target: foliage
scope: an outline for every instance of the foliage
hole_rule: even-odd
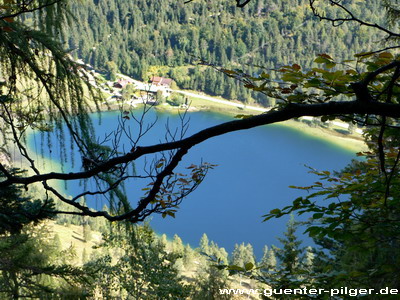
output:
[[[127,225],[126,229],[122,228],[118,228],[109,235],[105,236],[103,245],[110,253],[115,252],[112,256],[108,255],[97,258],[87,263],[86,268],[89,270],[95,270],[98,275],[95,285],[103,297],[115,297],[119,295],[123,295],[128,299],[183,299],[189,294],[190,290],[182,281],[179,277],[177,271],[173,266],[178,257],[176,253],[167,253],[165,250],[165,245],[155,238],[155,234],[149,226],[145,225],[132,227]]]
[[[246,265],[251,265],[255,266],[255,257],[253,251],[253,247],[249,244],[245,245],[244,243],[240,244],[241,245],[236,244],[233,252],[231,261],[233,265],[243,268],[246,268]]]
[[[312,286],[313,282],[312,277],[307,267],[311,267],[313,264],[312,260],[305,263],[305,249],[301,247],[302,241],[299,240],[295,234],[298,225],[295,221],[292,214],[287,226],[287,230],[284,234],[285,238],[277,238],[283,246],[283,248],[274,247],[271,249],[279,260],[279,264],[273,267],[267,266],[266,270],[262,266],[260,275],[258,277],[261,281],[276,289],[290,289],[301,288],[307,286]],[[285,296],[281,299],[292,299],[294,296]],[[295,299],[301,299],[302,296],[296,294]],[[269,261],[274,260],[270,258]]]
[[[338,60],[351,59],[353,54],[363,51],[369,51],[375,39],[369,31],[350,24],[337,28],[326,26],[313,17],[313,13],[303,1],[294,0],[282,1],[251,1],[242,8],[235,8],[235,1],[225,0],[209,3],[202,1],[194,1],[190,3],[183,1],[159,1],[154,3],[147,1],[136,2],[108,0],[104,1],[90,1],[72,5],[73,14],[81,21],[74,25],[74,30],[66,30],[64,40],[68,48],[75,49],[72,53],[97,69],[108,71],[105,66],[112,60],[121,72],[137,79],[145,80],[154,75],[173,78],[181,88],[186,88],[245,102],[252,98],[262,105],[271,104],[269,99],[262,94],[249,91],[233,79],[220,76],[212,69],[195,63],[201,62],[214,64],[229,69],[238,68],[249,74],[258,74],[258,66],[264,66],[266,73],[283,65],[297,63],[311,70],[313,58],[319,53],[335,53]],[[381,1],[348,1],[349,8],[357,14],[362,14],[375,22],[380,22],[382,18],[380,7]],[[334,13],[334,8],[327,5],[319,9]]]
[[[15,142],[22,143],[21,139],[28,128],[34,128],[40,130],[50,130],[61,126],[61,122],[66,122],[71,130],[76,134],[75,138],[79,140],[82,151],[90,131],[90,122],[87,116],[89,106],[83,95],[83,82],[80,78],[85,76],[79,69],[83,69],[68,56],[60,42],[53,38],[66,22],[67,11],[64,1],[35,0],[21,6],[17,1],[8,1],[0,18],[2,28],[0,32],[1,54],[1,75],[5,81],[1,95],[1,105],[2,131],[11,135]],[[33,12],[30,16],[30,23],[24,17]],[[9,137],[3,136],[6,143]],[[72,119],[72,115],[76,116],[80,113],[78,117]]]
[[[84,288],[90,275],[83,272],[81,268],[73,266],[68,262],[65,261],[61,258],[70,256],[70,250],[62,250],[56,240],[52,238],[45,225],[42,224],[38,225],[24,224],[22,228],[17,232],[3,233],[0,237],[0,297],[4,299],[19,299],[23,297],[38,298],[78,297],[83,300],[89,296],[89,292]]]
[[[126,101],[129,100],[131,100],[132,96],[134,95],[136,91],[133,85],[132,84],[128,84],[122,91],[122,99]]]
[[[231,258],[230,265],[215,257],[210,257],[214,268],[220,271],[228,271],[231,276],[234,275],[239,276],[241,285],[244,286],[242,283],[242,277],[248,278],[253,280],[253,284],[263,288],[267,287],[278,291],[282,291],[286,289],[294,289],[313,288],[322,283],[315,278],[321,275],[315,271],[319,268],[315,264],[314,248],[309,247],[305,248],[301,246],[302,242],[297,237],[295,233],[297,228],[300,223],[295,222],[293,214],[287,225],[287,229],[284,234],[284,238],[278,238],[283,247],[272,246],[270,250],[265,245],[263,257],[256,266],[251,245],[236,245]],[[286,294],[284,295],[280,294],[279,299],[311,299],[308,295],[297,294],[295,295]],[[276,299],[273,294],[269,295],[264,292],[263,299]],[[322,252],[318,258],[324,257]]]
[[[180,106],[185,103],[184,96],[182,94],[176,93],[172,93],[168,102],[170,103],[170,105],[176,106]]]
[[[318,280],[329,287],[367,285],[376,289],[390,286],[394,288],[399,286],[399,280],[397,266],[400,258],[397,251],[398,247],[399,213],[398,208],[399,190],[399,178],[398,163],[400,154],[397,142],[399,131],[392,128],[385,133],[384,161],[380,160],[381,155],[378,145],[374,141],[375,130],[368,131],[370,150],[365,153],[358,153],[366,159],[359,161],[355,161],[350,165],[340,172],[334,173],[311,170],[321,179],[310,186],[298,188],[310,191],[309,196],[296,199],[293,204],[282,209],[276,209],[265,215],[266,219],[294,212],[299,214],[312,213],[310,224],[306,231],[320,245],[321,249],[316,257]],[[326,203],[321,202],[322,196]],[[382,171],[382,162],[385,167]],[[328,256],[325,251],[330,251]]]
[[[54,203],[52,199],[48,198],[43,200],[35,199],[31,199],[30,195],[23,192],[18,186],[12,186],[0,189],[0,235],[9,234],[19,234],[24,226],[32,223],[36,224],[43,220],[54,217]],[[25,172],[16,169],[7,171],[12,174],[21,174]]]
[[[231,296],[227,295],[221,295],[219,292],[220,289],[223,289],[229,286],[228,281],[227,274],[222,270],[214,267],[216,266],[206,264],[200,272],[198,272],[198,278],[196,278],[196,286],[193,290],[191,295],[191,299],[196,300],[218,300],[231,299]]]
[[[274,247],[273,247],[270,249],[268,249],[268,246],[264,246],[263,253],[263,255],[260,262],[258,266],[261,270],[263,272],[273,271],[276,267],[277,265],[277,261],[274,249]]]

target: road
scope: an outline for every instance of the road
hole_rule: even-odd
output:
[[[194,97],[213,102],[231,106],[239,107],[261,112],[266,112],[272,109],[270,108],[265,108],[253,106],[249,106],[241,103],[232,102],[232,101],[218,99],[210,96],[206,96],[198,93],[189,92],[180,90],[171,90],[174,92],[182,94],[187,96]],[[123,78],[128,79],[132,81],[136,84],[138,88],[149,89],[149,85],[139,81],[133,79],[125,75],[121,74],[116,74]],[[348,130],[349,124],[344,122],[336,121],[327,121],[334,125]],[[356,127],[355,131],[360,134],[363,134],[363,130]],[[301,118],[312,121],[313,117],[305,116]]]
[[[213,97],[203,95],[195,93],[178,90],[171,90],[174,92],[193,97],[199,98],[205,100],[232,106],[258,111],[262,112],[266,112],[270,110],[272,108],[263,108],[254,106],[250,106],[240,103],[238,103],[226,100],[217,99]]]

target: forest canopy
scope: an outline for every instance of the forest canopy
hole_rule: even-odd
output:
[[[232,69],[240,69],[251,75],[260,73],[260,66],[267,70],[272,70],[280,66],[297,63],[305,69],[311,69],[316,55],[323,53],[334,54],[337,61],[352,59],[354,54],[371,50],[374,44],[380,42],[379,33],[353,23],[346,23],[341,26],[330,26],[314,17],[313,13],[305,1],[292,0],[288,1],[251,1],[242,8],[237,8],[235,1],[225,0],[223,1],[193,1],[189,3],[182,1],[87,1],[83,4],[72,4],[71,9],[80,22],[73,25],[74,30],[65,30],[64,43],[74,56],[82,59],[97,69],[111,73],[110,62],[119,71],[140,80],[147,80],[154,75],[164,76],[173,78],[181,88],[203,91],[211,95],[220,95],[228,99],[236,99],[248,103],[256,102],[266,106],[275,104],[274,99],[248,89],[234,80],[220,75],[211,68],[196,64],[200,61]],[[349,1],[346,5],[351,11],[372,23],[383,23],[384,19],[380,9],[382,1]],[[330,5],[324,5],[323,10],[330,14],[337,14],[336,10]],[[268,72],[273,80],[278,77],[273,72]]]

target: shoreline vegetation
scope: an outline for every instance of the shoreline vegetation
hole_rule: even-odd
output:
[[[153,106],[157,111],[169,113],[174,113],[187,110],[188,112],[203,111],[208,111],[218,113],[232,117],[239,115],[256,115],[268,111],[268,108],[258,106],[248,105],[238,101],[224,99],[220,97],[209,96],[197,91],[175,89],[171,92],[181,94],[188,99],[189,106],[174,106],[164,103]],[[325,141],[348,151],[355,152],[365,151],[368,149],[360,130],[354,130],[351,132],[343,126],[347,123],[339,122],[334,122],[324,127],[317,123],[310,117],[297,120],[290,120],[275,124],[275,126],[285,126],[302,133]],[[144,104],[139,104],[140,100],[133,104],[123,100],[119,101],[103,103],[100,107],[102,111],[106,111],[126,109],[139,109]],[[143,85],[144,83],[133,79],[123,74],[117,74],[118,77],[131,80],[133,83]]]
[[[171,92],[175,93],[179,93],[187,97],[189,106],[172,106],[167,103],[163,103],[159,105],[154,105],[153,108],[158,111],[168,113],[188,112],[207,111],[222,114],[233,118],[238,115],[256,115],[265,112],[269,108],[251,105],[247,105],[241,102],[233,100],[227,100],[220,97],[209,96],[197,91],[175,89]],[[355,131],[351,133],[342,127],[332,124],[328,127],[323,127],[319,124],[309,120],[312,118],[300,120],[290,120],[272,125],[277,126],[283,126],[300,132],[308,136],[323,140],[333,145],[348,151],[355,152],[366,151],[367,147],[361,134]],[[145,101],[138,100],[135,104],[127,101],[108,101],[104,99],[109,98],[112,94],[92,83],[94,89],[99,88],[104,97],[99,106],[100,111],[137,110],[142,109],[144,104],[138,104]],[[47,171],[54,171],[55,167],[61,167],[51,159],[45,159],[41,167]],[[16,151],[12,151],[12,159],[21,160],[21,167],[30,171],[28,165],[24,163],[22,159]],[[122,74],[117,74],[118,77],[128,79],[137,84],[143,84],[143,82],[138,81]],[[94,104],[91,110],[96,111]],[[37,150],[32,150],[37,154]],[[1,158],[5,161],[7,159]]]

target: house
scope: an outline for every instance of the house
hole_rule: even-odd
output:
[[[155,76],[153,76],[150,81],[152,85],[158,86],[161,87],[170,88],[172,83],[172,79],[166,78]]]
[[[126,87],[127,84],[132,83],[132,81],[127,79],[123,79],[119,78],[117,82],[114,82],[113,87],[121,89],[125,87]]]

